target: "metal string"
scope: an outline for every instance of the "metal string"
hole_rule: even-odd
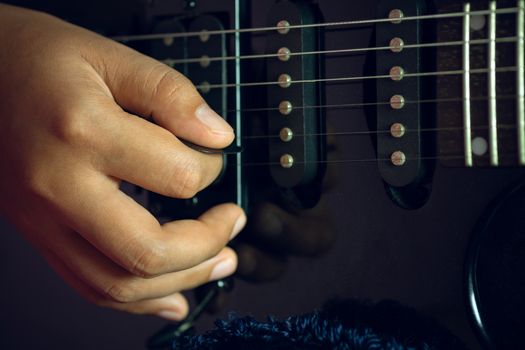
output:
[[[290,81],[290,84],[301,84],[323,82],[339,82],[358,81],[374,79],[381,79],[392,78],[387,74],[382,75],[368,76],[339,77],[329,78],[295,80]],[[262,86],[279,85],[280,81],[267,81],[265,82],[255,82],[218,84],[202,84],[196,85],[196,88],[205,93],[211,89],[218,88],[250,87]],[[434,76],[459,75],[463,74],[465,70],[452,70],[448,71],[423,72],[413,73],[404,73],[403,78],[417,77]],[[515,72],[517,67],[513,66],[511,67],[502,67],[496,68],[496,72],[500,73],[509,72]],[[479,69],[471,69],[469,73],[473,74],[486,73],[490,70],[486,68],[481,68]]]
[[[268,27],[235,29],[178,33],[170,33],[124,36],[113,37],[112,39],[124,42],[144,40],[155,40],[167,38],[183,38],[204,35],[209,36],[214,35],[271,31],[281,29],[278,26]],[[375,19],[319,23],[300,25],[290,25],[288,29],[331,27],[372,24],[389,22],[393,19],[385,18]],[[391,49],[390,46],[378,47],[317,51],[290,53],[290,56],[321,54],[332,54],[386,50]],[[331,82],[390,78],[389,75],[379,75],[375,76],[347,77],[315,79],[292,81],[291,84],[298,84],[320,82]],[[280,82],[256,82],[254,83],[220,84],[200,85],[196,87],[202,89],[276,85]],[[468,14],[464,12],[404,17],[401,21],[435,19],[462,17]],[[369,158],[365,159],[330,160],[311,162],[315,163],[338,164],[347,163],[374,163],[380,161],[390,162],[390,158]],[[207,58],[208,62],[225,60],[248,59],[278,57],[278,53],[258,55],[215,57]],[[390,131],[355,131],[353,132],[346,132],[294,135],[305,137],[310,136],[333,135],[365,135],[386,133]],[[414,77],[463,74],[464,70],[452,70],[454,71],[406,73],[403,77]],[[492,13],[503,14],[516,13],[518,8],[505,8],[493,11],[489,10],[472,11],[467,15],[484,15]],[[440,46],[463,45],[463,40],[453,42],[406,45],[402,48],[433,47]],[[407,157],[406,162],[414,160],[464,159],[464,155],[420,157],[415,158]],[[185,63],[196,63],[201,62],[203,58],[192,58],[184,60],[168,60],[165,62],[171,65]],[[228,164],[235,166],[281,165],[279,162],[247,162],[242,164]],[[302,106],[302,108],[321,108],[358,106],[358,104],[344,104],[346,105]],[[463,128],[430,128],[418,130],[423,132],[436,131],[448,131],[459,130]],[[254,135],[242,138],[249,139],[272,137],[279,137],[271,135]],[[500,72],[516,71],[516,67],[503,67],[496,70]],[[497,39],[497,42],[509,42],[516,41],[515,37]],[[489,43],[486,38],[469,42],[473,44]],[[486,73],[489,69],[475,69],[470,73]],[[511,129],[516,127],[512,125],[499,125],[498,127]],[[305,164],[310,162],[295,161],[295,164]],[[489,126],[479,126],[478,129],[487,129]],[[412,132],[416,130],[407,130],[404,132]],[[383,102],[374,104],[389,104]],[[363,106],[367,104],[359,104]]]
[[[226,56],[190,58],[186,59],[165,59],[160,61],[172,67],[176,65],[190,63],[195,63],[223,61],[242,59],[258,59],[275,58],[281,56],[277,53],[272,53],[270,54],[259,54],[236,56]],[[390,46],[383,46],[379,47],[369,47],[344,49],[322,50],[314,51],[294,52],[290,52],[289,57],[310,55],[333,54],[365,53],[363,52],[389,50],[393,48]],[[424,48],[454,46],[460,46],[464,44],[464,41],[450,41],[448,42],[422,43],[423,44],[407,44],[403,45],[403,49]],[[493,40],[497,43],[502,43],[517,42],[517,37],[513,36],[514,37],[504,37]],[[472,45],[487,44],[492,41],[489,39],[476,39],[468,41]]]
[[[138,35],[116,36],[112,37],[113,40],[124,42],[136,41],[153,40],[168,38],[180,38],[195,37],[203,35],[209,36],[214,35],[273,31],[277,30],[282,28],[275,26],[267,26],[269,27],[248,28],[204,31],[179,33],[170,33],[148,34]],[[471,11],[470,13],[462,12],[457,12],[403,17],[401,21],[436,19],[452,18],[457,17],[462,17],[468,15],[486,15],[491,13],[504,14],[517,13],[517,7],[507,8],[498,9],[494,11],[488,10]],[[389,18],[376,18],[378,19],[357,20],[330,22],[296,25],[291,25],[287,27],[291,30],[295,29],[310,28],[347,26],[373,24],[389,22],[394,21]]]
[[[326,160],[322,161],[294,161],[294,165],[299,164],[353,164],[351,165],[360,164],[364,164],[368,165],[383,161],[391,163],[391,158],[356,158],[354,159]],[[405,166],[409,161],[426,160],[464,160],[464,155],[449,155],[445,156],[435,156],[415,157],[411,157],[407,156]],[[241,166],[266,166],[271,165],[280,166],[280,162],[247,162],[240,165]],[[500,154],[500,158],[510,158],[512,157],[518,159],[516,154]],[[477,156],[478,159],[489,160],[489,156],[487,152],[487,155]],[[236,164],[227,164],[227,166],[239,166]],[[516,166],[518,166],[517,160],[516,161]]]
[[[363,108],[373,106],[390,105],[390,102],[364,102],[360,103],[329,104],[319,105],[312,105],[294,106],[293,109],[296,110],[319,109],[327,108],[328,109]],[[441,98],[438,99],[405,100],[404,104],[427,103],[454,102],[463,102],[466,98]],[[240,110],[227,110],[227,113],[231,113],[240,112],[245,113],[274,111],[278,111],[279,107],[261,107],[259,108],[247,108]],[[497,100],[503,100],[514,99],[518,97],[517,95],[499,95]],[[470,100],[475,101],[485,101],[489,99],[485,96],[480,96],[478,97],[471,97]]]
[[[367,136],[377,134],[391,134],[390,130],[382,130],[372,131],[368,130],[366,131],[359,131],[337,132],[316,133],[306,134],[293,134],[293,137],[307,137],[330,136]],[[462,127],[444,127],[440,128],[432,128],[410,129],[406,129],[405,134],[413,132],[434,132],[461,131],[465,129]],[[274,138],[278,138],[281,136],[277,135],[254,135],[241,137],[245,140],[264,139]],[[512,130],[517,129],[517,126],[513,124],[500,124],[496,127],[499,129]],[[474,126],[470,129],[475,130],[486,130],[490,128],[487,124],[482,126]]]

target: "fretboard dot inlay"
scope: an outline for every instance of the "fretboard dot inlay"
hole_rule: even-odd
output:
[[[482,15],[472,15],[470,21],[470,29],[474,31],[476,31],[484,29],[486,25],[486,16]]]
[[[472,151],[474,155],[478,156],[482,156],[486,154],[488,150],[488,143],[486,139],[482,137],[478,136],[479,137],[475,137],[472,141]]]

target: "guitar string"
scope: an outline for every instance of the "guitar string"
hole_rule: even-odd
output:
[[[294,161],[293,165],[314,164],[325,164],[329,165],[334,164],[347,164],[354,165],[358,164],[373,165],[378,162],[387,162],[391,164],[391,158],[371,158],[340,159],[317,161]],[[403,166],[407,166],[408,163],[412,161],[424,160],[436,160],[440,161],[455,160],[465,160],[465,155],[444,155],[442,156],[434,156],[412,157],[409,156],[405,158],[405,163]],[[280,162],[277,162],[245,162],[241,164],[237,164],[230,162],[225,166],[230,167],[234,167],[243,166],[247,167],[260,166],[266,166],[271,165],[280,166]],[[517,155],[513,153],[505,154],[500,153],[499,156],[504,159],[516,158],[515,166],[518,166]],[[477,156],[478,161],[480,160],[488,162],[489,160],[489,155],[487,151],[487,154],[482,156]],[[402,170],[402,166],[398,167]]]
[[[237,33],[276,30],[280,27],[263,27],[261,28],[249,28],[233,30],[223,30],[202,32],[154,34],[137,36],[127,36],[115,37],[112,39],[121,41],[144,40],[153,40],[157,39],[199,36],[203,34],[208,35],[228,34]],[[385,22],[390,22],[393,20],[386,18],[381,19],[337,22],[319,23],[303,25],[290,25],[289,29],[307,28],[365,24],[371,24]],[[403,21],[422,19],[430,19],[460,17],[468,14],[464,12],[454,13],[418,16],[404,17]],[[365,77],[328,78],[315,80],[307,80],[293,81],[294,84],[302,83],[338,81],[354,79],[359,80],[374,78],[389,78],[390,76]],[[317,161],[314,163],[356,163],[384,161],[390,162],[390,158],[370,158],[368,159],[330,160],[322,161]],[[209,85],[213,88],[226,87],[250,86],[278,84],[278,82],[262,82],[258,83],[224,84]],[[508,8],[494,11],[486,10],[470,12],[468,15],[482,15],[494,12],[497,14],[512,13],[516,13],[517,8]],[[465,73],[462,71],[447,71],[443,72],[433,72],[415,73],[404,75],[407,77],[431,75],[437,75],[460,74]],[[464,159],[464,155],[459,156],[423,157],[414,158],[407,157],[406,161],[416,160],[449,159]],[[264,162],[260,163],[243,163],[242,166],[266,165],[279,165],[279,162]],[[498,69],[501,71],[515,71],[516,67],[506,67]],[[480,73],[487,72],[487,69],[472,71],[471,73]],[[293,53],[296,54],[321,54],[321,52],[312,52],[310,53]],[[374,49],[378,50],[382,50],[390,49],[390,47],[383,47]],[[241,57],[236,56],[232,58],[222,58],[222,60],[227,59],[240,59]],[[296,162],[296,164],[305,164],[310,162]],[[431,43],[428,45],[438,45],[441,43]],[[279,55],[265,56],[262,57],[274,57]],[[259,58],[252,55],[248,58]],[[430,129],[424,129],[420,131],[430,131]],[[214,58],[214,60],[221,60],[221,58]],[[463,42],[454,44],[454,45],[463,44]],[[353,49],[357,53],[359,49]],[[344,53],[344,51],[340,51],[337,53]],[[410,44],[405,47],[410,48]],[[375,48],[366,48],[372,50]],[[375,133],[370,131],[366,133]],[[201,62],[199,58],[197,62]]]
[[[282,55],[275,53],[269,54],[259,54],[235,56],[199,57],[183,59],[172,59],[168,58],[160,61],[171,67],[178,65],[196,63],[204,63],[206,64],[214,62],[221,61],[256,59],[277,58]],[[290,52],[288,56],[292,57],[296,56],[315,55],[345,54],[356,53],[362,53],[372,51],[392,50],[393,46],[380,46],[376,47],[371,47],[340,49],[296,52]],[[404,44],[403,49],[425,48],[455,46],[460,46],[466,43],[464,41],[451,41],[447,42],[439,42],[416,44]],[[495,43],[510,43],[517,42],[517,37],[513,36],[514,37],[506,37],[498,38],[494,40]],[[491,39],[475,39],[469,41],[469,44],[474,45],[487,44],[493,41]]]
[[[328,109],[361,108],[375,106],[390,105],[390,102],[363,102],[359,103],[328,104],[320,105],[312,105],[294,106],[293,109],[296,110],[321,109],[325,108]],[[430,103],[451,102],[461,102],[465,101],[465,98],[441,98],[437,99],[431,99],[409,100],[404,100],[404,104]],[[226,113],[236,113],[238,112],[245,113],[275,111],[279,111],[279,107],[260,107],[256,108],[247,108],[238,110],[236,109],[227,110]],[[486,96],[470,97],[470,101],[486,101],[490,98]],[[517,95],[501,95],[496,98],[502,100],[514,99],[518,97]]]
[[[372,131],[366,130],[368,131],[359,131],[337,132],[316,133],[304,134],[293,134],[293,138],[298,137],[308,137],[331,136],[367,136],[381,134],[390,134],[391,130],[384,130]],[[463,131],[464,127],[442,127],[440,128],[432,128],[410,129],[405,129],[404,131],[405,135],[409,133],[426,132],[438,132]],[[280,138],[278,134],[274,135],[268,134],[270,135],[254,135],[241,137],[244,140],[252,140],[261,139]],[[497,124],[497,130],[512,130],[517,129],[517,126],[513,124]],[[471,130],[487,130],[491,127],[488,125],[483,125],[479,126],[472,126]]]
[[[311,79],[293,80],[289,81],[291,85],[296,84],[305,84],[323,82],[327,83],[369,80],[384,79],[391,79],[391,75],[387,74],[382,75],[358,76]],[[242,83],[212,84],[201,84],[195,86],[204,93],[206,93],[213,89],[242,87],[246,88],[249,87],[253,87],[277,85],[282,84],[278,81],[267,81],[263,82],[248,82]],[[463,70],[452,70],[448,71],[421,72],[415,73],[407,73],[403,74],[403,78],[437,76],[460,75],[466,72]],[[500,67],[496,68],[496,73],[515,72],[517,68],[514,66],[510,66],[508,67]],[[491,70],[487,68],[481,68],[477,69],[470,69],[470,74],[488,73]]]
[[[113,36],[111,39],[122,42],[156,40],[168,38],[181,38],[196,37],[204,35],[209,36],[226,34],[249,33],[258,32],[275,31],[282,28],[276,26],[269,26],[265,27],[218,30],[188,32],[182,33],[165,33],[153,34],[133,35]],[[423,20],[434,19],[443,19],[459,17],[463,17],[467,15],[474,16],[481,15],[485,15],[493,13],[498,14],[510,14],[517,13],[518,8],[514,7],[503,8],[492,11],[490,10],[483,10],[467,12],[454,12],[414,16],[407,16],[402,18],[401,21]],[[377,18],[375,19],[357,20],[330,22],[295,25],[291,25],[287,27],[291,30],[296,29],[349,26],[392,22],[394,19],[386,18]]]

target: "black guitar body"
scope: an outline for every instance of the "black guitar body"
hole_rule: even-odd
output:
[[[525,190],[525,168],[506,164],[502,167],[486,166],[481,156],[478,166],[465,167],[459,158],[459,165],[450,160],[450,149],[443,150],[438,128],[444,125],[461,125],[461,101],[407,105],[405,117],[417,122],[411,129],[418,128],[417,173],[411,180],[396,184],[392,177],[391,159],[380,154],[390,141],[383,141],[381,120],[390,120],[391,106],[376,106],[382,92],[401,85],[376,85],[377,80],[329,81],[316,83],[315,104],[307,100],[301,104],[327,106],[314,116],[316,124],[317,143],[303,159],[304,163],[317,162],[316,174],[287,190],[277,183],[280,175],[272,173],[271,166],[280,168],[278,159],[269,159],[274,141],[266,139],[243,139],[243,184],[247,186],[246,209],[255,215],[255,209],[261,202],[272,201],[293,212],[317,216],[335,236],[334,244],[320,257],[291,257],[283,275],[271,282],[258,284],[237,279],[227,309],[219,314],[203,316],[198,324],[199,331],[208,329],[217,316],[223,317],[232,310],[242,315],[249,314],[262,318],[269,314],[283,316],[311,311],[334,297],[376,300],[393,299],[434,318],[473,348],[491,343],[494,348],[509,348],[518,344],[517,336],[507,333],[500,323],[523,325],[523,314],[497,314],[498,304],[505,310],[524,310],[524,275]],[[100,18],[92,27],[109,36],[152,32],[161,21],[176,18],[186,26],[196,16],[210,14],[219,19],[225,29],[234,26],[234,0],[197,1],[163,0],[142,4],[146,15],[141,17],[124,16],[120,25]],[[364,52],[316,55],[317,77],[360,77],[386,73],[377,72],[378,66],[384,62],[383,52]],[[320,28],[316,51],[374,47],[385,30],[372,24]],[[274,111],[257,110],[267,107],[275,87],[259,86],[244,89],[243,108],[255,111],[242,114],[243,137],[271,133],[270,118],[287,118]],[[310,4],[318,21],[333,22],[386,17],[388,12],[378,13],[379,1],[322,0]],[[461,98],[461,86],[452,81],[450,88],[441,76],[432,76],[404,85],[408,100],[439,99],[443,94]],[[420,51],[418,57],[407,57],[408,72],[445,70],[436,47]],[[252,1],[243,23],[252,27],[268,27],[275,0]],[[243,82],[262,82],[268,80],[267,72],[278,58],[243,60]],[[245,35],[245,54],[267,54],[268,35],[265,31]],[[454,35],[445,33],[435,20],[421,21],[418,28],[422,30],[420,40],[430,42]],[[163,216],[175,215],[173,209],[182,206],[154,197],[153,202],[161,202]],[[413,0],[408,11],[439,11],[443,4],[423,3],[418,10]],[[234,89],[227,89],[227,113],[235,108]],[[225,45],[226,55],[235,55],[233,39],[229,35]],[[151,47],[145,43],[128,43],[150,54]],[[234,82],[233,63],[229,61],[227,81]],[[85,25],[90,24],[87,15],[70,18]],[[495,282],[508,288],[492,288],[488,276],[495,276]],[[459,124],[447,124],[444,114],[457,119]],[[478,1],[472,7],[487,8],[487,2]],[[126,6],[122,13],[137,13],[137,9]],[[487,85],[484,81],[472,89],[481,91]],[[462,63],[449,54],[458,70]],[[509,1],[500,7],[515,7],[515,1]],[[236,167],[230,163],[225,174]],[[453,40],[461,40],[461,31]],[[463,149],[459,148],[456,153],[462,155]]]
[[[467,260],[467,250],[478,250],[475,237],[484,234],[482,222],[491,221],[492,234],[498,233],[499,244],[483,244],[484,255],[502,254],[503,247],[517,240],[517,235],[524,230],[523,225],[510,229],[502,219],[493,219],[507,211],[494,209],[517,201],[523,195],[516,192],[510,197],[504,195],[525,180],[525,170],[517,168],[472,168],[444,166],[436,159],[424,162],[425,172],[413,185],[403,188],[386,183],[377,162],[329,162],[333,160],[376,159],[378,152],[377,134],[344,134],[350,132],[373,130],[377,127],[375,106],[342,108],[327,108],[323,110],[333,154],[328,153],[327,180],[335,182],[322,194],[319,206],[323,206],[326,225],[336,232],[335,244],[320,258],[291,258],[286,273],[276,281],[266,284],[252,284],[238,280],[228,308],[242,314],[251,314],[261,317],[270,314],[281,316],[306,312],[320,306],[328,299],[336,296],[370,300],[393,299],[434,317],[473,347],[479,346],[473,334],[486,332],[482,339],[496,337],[493,347],[500,348],[518,344],[517,334],[508,333],[508,325],[519,320],[518,312],[499,327],[484,318],[494,317],[482,311],[479,322],[475,321],[471,295],[467,294],[467,283],[472,273],[471,260]],[[378,55],[369,52],[362,54],[324,55],[324,77],[357,77],[376,74]],[[377,84],[361,81],[324,83],[324,104],[328,106],[377,102]],[[324,50],[373,47],[379,35],[375,27],[364,25],[355,27],[324,28]],[[378,18],[378,9],[381,5],[375,2],[357,3],[334,1],[321,1],[317,5],[326,22]],[[273,1],[252,2],[251,27],[267,27]],[[435,77],[408,86],[420,89],[412,99],[431,99],[441,88]],[[249,73],[243,81],[265,81],[268,63],[263,60],[251,60],[247,64]],[[422,154],[430,158],[440,156],[437,133],[422,132]],[[418,67],[421,71],[440,71],[436,50],[420,52]],[[436,103],[421,106],[422,120],[421,127],[429,129],[439,125]],[[262,89],[248,88],[247,108],[266,106],[267,87]],[[421,39],[430,42],[448,34],[439,33],[436,22],[423,22]],[[256,33],[250,39],[250,53],[266,53],[266,33]],[[269,175],[258,168],[254,173],[247,165],[247,182],[253,184],[268,184]],[[504,275],[507,283],[523,286],[523,265],[516,264],[512,271]],[[213,13],[232,6],[231,2],[208,4],[200,1],[198,11]],[[254,120],[283,117],[254,112],[243,115],[245,119]],[[490,296],[492,304],[506,303],[508,299],[503,291]],[[510,215],[517,222],[524,211],[514,210]],[[513,254],[524,256],[525,252],[521,244]],[[209,327],[214,316],[203,322],[204,328]],[[436,5],[429,3],[424,5],[429,12]],[[245,140],[245,147],[250,150],[250,140]],[[482,9],[487,3],[479,2],[477,6]],[[493,328],[484,329],[488,321]],[[455,104],[454,108],[461,109],[461,104]],[[257,136],[261,131],[251,129]],[[415,119],[417,111],[411,110]]]

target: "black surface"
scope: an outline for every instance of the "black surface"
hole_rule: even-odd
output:
[[[466,269],[468,277],[468,296],[472,314],[472,320],[487,347],[501,349],[520,348],[523,342],[522,333],[525,328],[525,217],[525,184],[522,184],[497,200],[486,212],[479,224],[472,238]]]

